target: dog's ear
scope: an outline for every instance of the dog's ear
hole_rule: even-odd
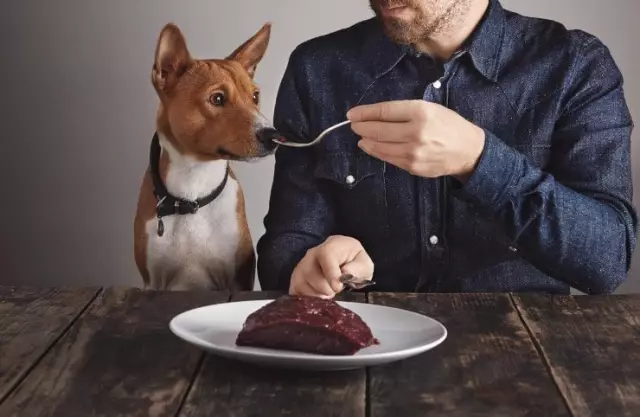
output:
[[[236,50],[232,52],[228,59],[240,62],[247,71],[252,78],[255,73],[258,64],[261,60],[266,52],[270,37],[271,27],[271,23],[266,23],[255,35],[240,46]]]
[[[187,70],[192,63],[192,59],[186,45],[186,41],[180,29],[175,25],[171,23],[165,26],[162,30],[159,37],[156,49],[152,75],[152,81],[155,87],[160,91],[165,92],[175,85],[180,76]]]

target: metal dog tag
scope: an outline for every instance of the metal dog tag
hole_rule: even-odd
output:
[[[157,230],[158,236],[162,237],[164,233],[164,223],[162,219],[163,218],[158,217],[158,221]]]

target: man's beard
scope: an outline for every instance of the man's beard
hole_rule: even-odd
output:
[[[387,36],[397,43],[404,44],[414,44],[427,37],[433,32],[433,28],[425,22],[422,24],[416,21],[408,22],[397,19],[385,19],[380,16],[377,17],[382,21],[384,30]]]
[[[401,44],[415,44],[437,33],[445,31],[453,22],[456,16],[466,11],[464,6],[470,3],[466,0],[456,0],[452,1],[441,11],[437,6],[433,1],[429,15],[424,14],[423,7],[413,4],[410,0],[402,3],[415,10],[416,14],[414,18],[410,21],[401,19],[387,18],[382,15],[379,7],[380,3],[384,3],[386,0],[369,0],[370,6],[383,26],[385,34],[394,41]],[[394,4],[393,0],[389,0],[389,3]]]

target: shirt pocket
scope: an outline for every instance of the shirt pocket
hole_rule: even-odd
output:
[[[373,158],[357,148],[353,150],[329,151],[324,150],[320,151],[314,171],[315,178],[322,183],[332,197],[336,215],[337,228],[336,233],[354,237],[364,244],[377,242],[381,239],[389,237],[390,230],[389,225],[386,182],[385,177],[385,164],[380,160]]]

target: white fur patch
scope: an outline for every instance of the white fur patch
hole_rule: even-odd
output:
[[[162,219],[164,223],[164,235],[159,237],[157,231],[158,221],[155,217],[147,222],[146,231],[148,235],[147,252],[147,260],[151,289],[202,289],[217,290],[215,285],[218,281],[228,287],[234,279],[236,268],[236,255],[239,244],[239,229],[236,215],[237,199],[239,183],[229,176],[225,189],[213,202],[199,209],[198,213],[192,214],[167,216]],[[227,161],[202,162],[182,155],[160,136],[163,152],[168,152],[170,161],[165,185],[172,195],[192,200],[207,195],[222,182],[225,173]]]

